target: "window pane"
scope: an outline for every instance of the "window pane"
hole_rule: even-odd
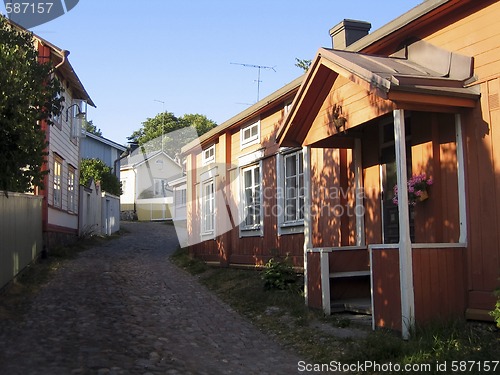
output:
[[[242,191],[244,226],[254,226],[260,223],[260,168],[257,166],[253,166],[243,170],[243,189]]]
[[[285,176],[287,177],[294,176],[297,174],[296,169],[296,156],[294,155],[290,155],[285,158]]]

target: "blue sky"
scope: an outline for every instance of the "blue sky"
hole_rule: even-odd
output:
[[[88,116],[107,138],[125,145],[128,135],[141,127],[142,122],[164,110],[172,112],[177,116],[192,113],[200,113],[220,124],[245,109],[257,99],[257,69],[233,64],[238,63],[274,67],[275,71],[262,68],[259,95],[261,99],[301,75],[303,71],[295,66],[295,58],[312,59],[320,47],[331,47],[329,29],[345,18],[371,21],[373,31],[422,2],[421,0],[353,1],[315,0],[310,1],[286,0],[144,0],[140,1],[120,0],[80,0],[77,6],[61,17],[32,29],[37,34],[59,47],[70,51],[69,60],[97,107],[89,108]],[[5,15],[5,8],[1,2],[0,11]]]

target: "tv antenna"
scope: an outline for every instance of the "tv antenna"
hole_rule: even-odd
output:
[[[256,81],[257,83],[257,102],[259,101],[260,91],[260,84],[261,80],[260,79],[261,69],[269,69],[274,71],[275,72],[276,72],[275,67],[271,67],[267,66],[250,64],[236,63],[231,62],[230,64],[237,65],[245,66],[246,67],[257,68],[258,70],[258,76]]]

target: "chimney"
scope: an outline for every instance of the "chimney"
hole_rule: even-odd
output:
[[[332,46],[333,48],[342,50],[367,35],[368,35],[371,25],[370,23],[364,21],[345,19],[330,30],[330,35],[332,38]]]

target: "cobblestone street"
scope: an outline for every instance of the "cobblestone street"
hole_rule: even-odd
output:
[[[28,312],[18,319],[0,319],[0,375],[57,374],[286,374],[297,373],[298,357],[288,352],[272,339],[265,335],[199,284],[196,279],[179,269],[167,259],[177,245],[174,227],[158,223],[122,222],[127,234],[80,253],[77,258],[67,261],[55,275],[30,301]]]

